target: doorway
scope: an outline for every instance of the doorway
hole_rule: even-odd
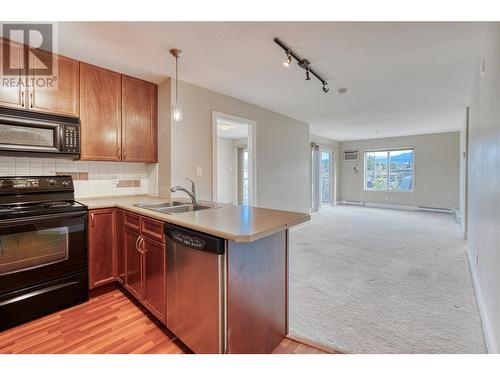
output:
[[[213,111],[213,200],[222,203],[227,203],[250,206],[255,204],[256,200],[255,177],[255,123],[254,121]]]

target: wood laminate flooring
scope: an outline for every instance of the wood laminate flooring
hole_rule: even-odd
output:
[[[190,353],[189,349],[181,342],[139,304],[126,296],[122,291],[113,287],[107,287],[93,294],[87,302],[49,315],[13,328],[0,332],[0,353],[7,354],[27,353],[52,354],[78,353],[83,354],[147,353],[154,354],[175,354]],[[304,354],[327,353],[323,351],[287,338],[272,353],[281,354]]]

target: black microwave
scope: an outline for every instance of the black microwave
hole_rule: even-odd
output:
[[[78,159],[80,155],[80,120],[77,118],[66,117],[25,111],[0,108],[0,153],[4,155],[29,156],[53,156],[66,157]]]

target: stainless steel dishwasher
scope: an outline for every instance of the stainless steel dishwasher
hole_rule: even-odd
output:
[[[165,233],[168,239],[167,260],[167,289],[166,325],[180,340],[196,353],[224,353],[226,349],[225,296],[225,240],[192,230],[165,223]]]

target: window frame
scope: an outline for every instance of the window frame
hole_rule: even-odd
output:
[[[367,192],[398,193],[413,193],[415,188],[415,147],[398,147],[394,148],[371,149],[363,150],[363,190]],[[412,188],[408,190],[390,190],[390,151],[409,151],[412,150]],[[387,189],[382,190],[373,188],[367,188],[367,161],[366,154],[371,152],[387,152]]]

